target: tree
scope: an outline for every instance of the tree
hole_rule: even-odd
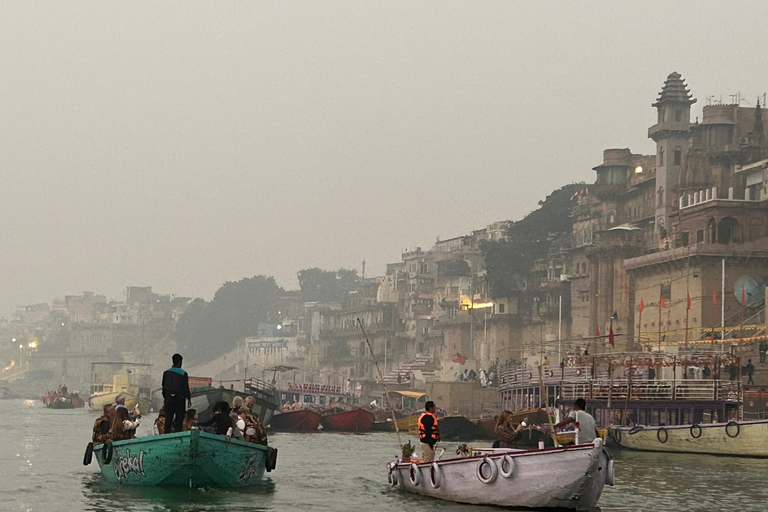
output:
[[[328,271],[317,268],[301,270],[297,274],[301,290],[303,302],[337,303],[341,303],[346,299],[350,292],[360,289],[360,283],[356,270],[340,269],[337,271]]]
[[[261,275],[235,282],[227,282],[218,290],[210,304],[198,298],[189,306],[177,323],[173,336],[186,356],[197,362],[207,361],[235,347],[239,339],[257,335],[259,322],[277,322],[277,303],[282,290],[275,282],[274,278]]]

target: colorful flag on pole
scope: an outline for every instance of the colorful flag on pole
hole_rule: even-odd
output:
[[[609,329],[609,342],[612,348],[613,347],[614,347],[615,338],[614,337],[614,333],[612,327],[612,323]]]
[[[741,298],[742,302],[742,305],[745,305],[746,303],[746,298],[745,289],[743,285],[742,287],[742,294]]]
[[[642,313],[645,307],[643,299],[641,297],[640,303],[638,308],[640,313]]]
[[[456,356],[451,360],[454,362],[463,365],[466,363],[466,358],[459,353],[457,352]]]
[[[660,307],[662,308],[666,308],[666,303],[663,296],[660,296]]]
[[[691,301],[690,294],[688,294],[687,297],[687,309],[691,309]]]
[[[597,325],[596,330],[595,336],[599,336],[601,335],[599,329],[599,325],[598,327]]]
[[[717,293],[715,289],[713,292],[713,305],[717,305]]]

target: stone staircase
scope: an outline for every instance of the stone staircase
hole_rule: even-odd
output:
[[[435,379],[435,371],[432,362],[432,357],[427,353],[423,354],[417,354],[412,361],[399,363],[398,366],[390,370],[384,377],[384,382],[389,385],[396,385],[398,373],[401,375],[401,384],[408,384],[407,375],[413,373],[413,378],[417,380],[430,381]]]

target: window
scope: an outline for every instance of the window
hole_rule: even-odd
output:
[[[696,234],[696,242],[699,243],[704,241],[704,230],[698,230]]]
[[[676,109],[675,112],[675,121],[677,122],[681,122],[682,120],[682,112],[680,109]]]
[[[664,149],[662,146],[659,150],[659,165],[662,166],[664,165]]]
[[[671,283],[664,283],[660,285],[660,296],[664,298],[664,299],[667,303],[668,308],[671,302]]]
[[[689,232],[687,231],[685,231],[681,233],[681,245],[684,246],[688,246],[689,244]]]
[[[501,303],[499,304],[498,305],[498,312],[501,314],[505,313],[505,304]]]
[[[580,291],[579,294],[580,302],[585,303],[589,302],[589,295],[590,295],[589,291]]]
[[[681,165],[681,159],[682,151],[680,147],[676,147],[674,151],[674,165]]]

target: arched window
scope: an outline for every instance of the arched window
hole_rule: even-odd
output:
[[[664,165],[664,149],[662,146],[659,150],[659,165],[662,166]]]
[[[682,121],[682,112],[680,109],[676,109],[675,112],[675,121],[678,122]]]
[[[738,221],[732,217],[725,217],[718,223],[718,235],[717,242],[720,244],[728,244],[733,241],[738,241]]]
[[[712,243],[712,244],[716,243],[717,239],[716,235],[717,233],[716,223],[713,217],[709,220],[708,227],[708,243]]]
[[[675,148],[674,153],[674,165],[681,165],[681,159],[682,151],[680,147],[679,146]]]

